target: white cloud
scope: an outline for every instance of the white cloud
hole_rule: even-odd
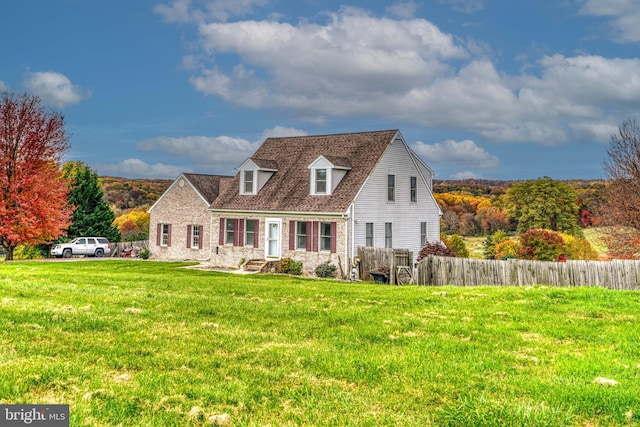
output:
[[[90,96],[83,92],[79,87],[72,84],[68,77],[60,73],[49,71],[51,72],[37,72],[29,73],[24,82],[24,86],[32,93],[42,99],[45,103],[58,108],[62,108],[68,105],[77,104],[84,98]]]
[[[7,91],[9,90],[9,86],[7,85],[2,81],[0,81],[0,91]]]
[[[450,175],[448,179],[456,180],[471,179],[479,179],[483,178],[482,175],[469,171],[461,171],[463,172],[458,172]]]
[[[614,32],[614,38],[618,41],[624,43],[636,43],[640,42],[640,27],[637,22],[640,22],[640,3],[636,0],[585,0],[580,12],[586,15],[600,16],[611,18],[611,26]]]
[[[449,165],[454,165],[460,169],[492,169],[497,167],[500,163],[499,159],[477,145],[474,141],[468,140],[464,140],[459,142],[452,140],[447,140],[442,142],[433,144],[426,144],[420,141],[416,143],[412,146],[413,150],[426,160],[427,164],[433,164],[437,163]]]
[[[109,176],[135,178],[161,178],[172,179],[177,177],[181,172],[192,172],[191,168],[184,168],[177,166],[159,163],[149,164],[139,159],[131,158],[118,163],[97,163],[93,165],[100,176]]]
[[[602,141],[602,130],[610,126],[612,117],[626,117],[640,110],[640,59],[607,58],[593,55],[571,56],[556,55],[543,57],[520,74],[510,75],[497,69],[486,53],[490,50],[482,42],[471,40],[464,44],[425,19],[396,19],[376,17],[360,9],[345,7],[329,16],[328,22],[318,23],[304,21],[294,24],[271,21],[203,22],[198,25],[200,51],[187,63],[201,70],[190,77],[190,81],[197,90],[207,95],[219,97],[233,104],[255,109],[284,109],[309,120],[323,122],[326,117],[382,117],[388,121],[405,122],[427,127],[475,132],[487,140],[509,142],[534,142],[547,145],[560,145],[576,139]],[[483,2],[468,2],[465,7],[483,7]],[[217,64],[210,68],[201,68],[207,62]],[[236,58],[234,63],[224,62],[229,58]],[[218,55],[225,56],[225,61],[217,60]]]
[[[405,2],[399,2],[387,8],[387,12],[398,17],[407,19],[409,18],[413,18],[420,6],[413,1],[414,0],[410,0]]]
[[[450,4],[454,10],[469,14],[477,12],[484,8],[484,0],[439,0],[440,3]]]
[[[200,22],[207,20],[225,21],[234,16],[242,16],[252,13],[257,6],[265,6],[270,1],[266,0],[211,0],[205,1],[179,0],[175,0],[168,4],[162,3],[154,5],[154,11],[163,17],[165,21],[170,22],[184,23],[191,22]]]
[[[147,140],[138,144],[137,149],[144,151],[160,151],[166,153],[175,158],[186,158],[195,165],[197,170],[206,173],[235,174],[234,169],[254,152],[261,141],[257,143],[253,143],[244,139],[225,136],[212,137],[200,136],[189,136],[185,137],[159,137]]]

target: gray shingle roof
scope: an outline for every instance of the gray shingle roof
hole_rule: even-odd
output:
[[[277,163],[277,170],[257,195],[239,195],[239,173],[225,186],[211,205],[211,209],[253,211],[299,212],[314,212],[341,213],[345,212],[397,133],[397,129],[381,131],[314,136],[267,138],[252,157],[261,161],[269,161]],[[310,195],[310,173],[308,166],[321,155],[338,162],[336,165],[351,167],[331,196],[321,195]]]
[[[221,181],[230,180],[234,178],[230,176],[184,173],[183,175],[206,200],[210,204],[218,197],[221,187]]]

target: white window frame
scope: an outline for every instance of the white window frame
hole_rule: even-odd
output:
[[[319,245],[318,250],[322,252],[330,252],[331,248],[331,222],[319,222],[319,228],[318,232],[319,236]],[[329,234],[322,234],[326,231]]]
[[[191,248],[194,249],[198,249],[200,245],[200,240],[202,237],[199,233],[200,229],[200,225],[193,224],[191,227]]]
[[[394,174],[388,174],[387,177],[387,202],[395,202],[396,196],[395,198],[396,184],[396,175]],[[393,183],[390,183],[392,179]]]
[[[295,226],[295,250],[307,250],[307,240],[309,237],[309,231],[307,226],[307,222],[303,221],[296,221]],[[300,244],[300,238],[304,236],[304,245]],[[300,228],[304,225],[304,234],[302,234]]]
[[[243,191],[242,194],[252,194],[250,195],[256,194],[256,171],[252,170],[244,170],[242,174],[242,187]],[[250,183],[252,187],[248,189],[246,185]],[[247,179],[250,174],[251,179],[247,181]]]
[[[374,245],[374,236],[375,232],[374,223],[372,222],[369,222],[365,223],[365,246],[368,247],[373,247]],[[369,231],[371,232],[369,236]],[[370,238],[370,243],[369,241]]]
[[[385,248],[393,248],[393,223],[391,222],[386,222],[385,225]]]
[[[415,176],[411,176],[410,179],[410,202],[415,203],[417,203],[418,190],[417,189],[417,177]]]
[[[168,223],[164,223],[162,224],[161,225],[161,233],[160,246],[163,247],[168,247],[169,235],[169,225]]]

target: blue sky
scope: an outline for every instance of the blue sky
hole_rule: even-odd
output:
[[[436,178],[534,179],[543,176],[561,179],[604,177],[602,166],[610,136],[626,118],[637,117],[640,106],[640,0],[495,0],[368,1],[298,0],[121,0],[99,1],[69,0],[12,0],[2,4],[0,90],[34,93],[65,116],[72,147],[66,159],[86,162],[101,175],[150,178],[175,178],[181,172],[231,174],[268,137],[399,129],[409,144],[436,173]]]

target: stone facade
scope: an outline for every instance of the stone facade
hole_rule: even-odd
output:
[[[165,193],[162,197],[161,203],[157,203],[150,210],[149,247],[152,259],[173,260],[209,260],[211,250],[211,215],[208,209],[208,205],[186,179],[180,177]],[[202,233],[199,237],[202,241],[202,248],[196,247],[189,248],[187,242],[188,227],[202,226]],[[168,245],[158,244],[158,229],[164,224],[170,225],[171,237]]]
[[[277,219],[281,221],[280,234],[280,259],[289,258],[303,263],[303,273],[307,275],[314,275],[315,267],[327,261],[339,266],[340,261],[346,260],[345,221],[342,217],[334,216],[325,216],[317,217],[286,215],[273,215],[258,217],[254,215],[227,213],[221,215],[214,213],[212,220],[212,234],[215,238],[210,262],[212,266],[223,267],[238,267],[242,261],[247,261],[253,259],[268,260],[265,248],[266,236],[266,224],[268,220]],[[289,249],[290,221],[318,222],[335,223],[336,228],[335,241],[335,252],[314,250],[308,251],[304,249]],[[220,244],[220,217],[230,219],[242,219],[246,221],[259,220],[258,239],[258,247],[244,244],[244,238],[241,245],[234,245],[230,243]]]

